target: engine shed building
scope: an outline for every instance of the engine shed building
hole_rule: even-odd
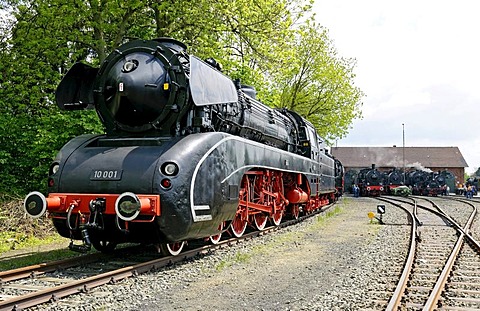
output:
[[[468,165],[465,160],[458,147],[394,147],[331,147],[331,154],[341,161],[346,171],[353,170],[359,171],[364,168],[371,168],[373,163],[379,171],[388,171],[394,168],[401,169],[405,168],[406,172],[413,169],[429,169],[432,171],[448,171],[454,175],[456,186],[465,182],[464,177],[465,169]]]

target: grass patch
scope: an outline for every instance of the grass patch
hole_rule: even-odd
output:
[[[0,271],[8,270],[26,266],[33,265],[49,261],[52,261],[64,259],[80,256],[81,254],[70,251],[67,247],[64,249],[58,249],[49,251],[41,252],[33,252],[22,257],[17,257],[10,259],[0,261]]]
[[[343,211],[342,207],[338,206],[335,206],[332,211],[332,209],[327,210],[324,215],[320,215],[317,219],[316,224],[313,225],[314,229],[317,229],[325,224],[328,219],[340,214],[344,212]]]
[[[285,232],[285,233],[275,238],[275,241],[262,245],[262,249],[266,248],[264,247],[266,246],[270,246],[270,244],[272,244],[271,246],[274,247],[279,244],[288,244],[293,242],[303,237],[303,233],[297,232]]]
[[[42,262],[61,259],[79,255],[68,250],[66,246],[64,250],[40,251],[42,246],[50,244],[61,243],[68,244],[68,240],[60,236],[56,231],[51,220],[45,217],[34,219],[26,216],[22,208],[23,204],[23,198],[0,194],[0,270],[10,269],[28,265],[38,264]],[[11,255],[6,252],[20,250],[25,254],[15,253]]]
[[[68,240],[56,234],[54,234],[40,238],[15,232],[2,232],[0,235],[0,255],[13,250],[22,250],[22,252],[18,254],[14,253],[11,255],[7,254],[2,258],[0,258],[0,271],[17,268],[25,266],[38,264],[47,261],[53,261],[78,256],[80,254],[70,251],[67,247]],[[42,246],[52,244],[60,244],[65,243],[65,248],[61,249],[40,251]]]
[[[27,235],[23,233],[13,232],[0,232],[0,254],[4,253],[8,251],[15,250],[32,247],[54,243],[59,242],[65,241],[65,238],[62,237],[55,233],[51,235],[39,238],[35,236]]]
[[[221,261],[220,263],[215,266],[215,270],[217,271],[221,271],[226,268],[238,263],[246,263],[254,256],[253,252],[251,253],[237,252],[234,256],[230,256],[226,259]]]

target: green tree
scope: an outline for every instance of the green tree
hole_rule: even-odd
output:
[[[362,91],[354,85],[355,75],[353,71],[356,65],[355,60],[339,57],[337,52],[328,36],[326,29],[311,22],[307,22],[298,29],[294,41],[288,50],[278,71],[273,74],[274,78],[272,87],[276,89],[273,106],[294,110],[312,122],[319,134],[329,141],[345,136],[353,119],[361,117],[361,101],[364,95]]]
[[[244,83],[255,85],[260,92],[267,93],[267,71],[277,66],[278,55],[286,51],[293,31],[292,27],[311,7],[311,1],[295,0],[283,0],[279,1],[265,0],[240,0],[236,1],[222,0],[217,1],[199,0],[194,3],[190,2],[186,5],[169,6],[167,2],[160,2],[151,6],[155,12],[155,17],[157,28],[156,36],[172,36],[182,41],[188,46],[189,52],[202,58],[213,57],[222,64],[225,72],[234,79],[240,78]]]
[[[98,66],[115,47],[133,38],[174,37],[189,46],[189,52],[203,58],[214,57],[223,65],[225,73],[257,88],[260,97],[269,105],[294,109],[311,120],[324,136],[338,137],[344,134],[352,119],[359,116],[358,103],[362,94],[353,84],[354,61],[338,58],[326,36],[322,36],[321,28],[301,26],[301,21],[311,8],[311,0],[239,0],[235,1],[135,0],[124,2],[113,0],[64,1],[60,0],[7,0],[0,2],[0,8],[10,9],[14,18],[1,22],[0,49],[0,172],[4,178],[0,181],[0,192],[23,192],[33,189],[44,190],[48,166],[58,149],[71,138],[82,133],[102,132],[102,127],[94,111],[61,112],[54,102],[54,92],[61,78],[74,63],[79,61]],[[304,70],[306,74],[299,75],[294,70]],[[301,62],[307,61],[312,57],[313,65]],[[316,54],[309,55],[309,50],[317,50]]]
[[[1,192],[22,193],[29,189],[45,189],[48,166],[54,155],[65,142],[72,137],[82,133],[101,129],[98,120],[93,112],[82,115],[62,115],[53,100],[55,88],[65,67],[65,60],[71,57],[78,57],[77,52],[87,54],[63,44],[70,33],[64,32],[58,16],[73,16],[74,10],[67,6],[51,4],[53,9],[45,9],[49,6],[45,3],[33,2],[31,3],[22,3],[14,7],[13,18],[8,29],[4,29],[3,47],[0,53],[2,75],[0,79],[0,144],[3,148],[0,154],[1,172],[3,177],[0,182]]]

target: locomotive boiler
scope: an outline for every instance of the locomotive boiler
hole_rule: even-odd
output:
[[[440,172],[434,172],[416,169],[408,173],[407,178],[407,183],[412,189],[412,193],[417,195],[434,196],[445,192],[446,183],[446,179],[445,174],[441,174]]]
[[[407,183],[412,189],[412,194],[417,195],[423,195],[425,192],[426,186],[430,177],[430,172],[429,172],[422,170],[416,169],[418,170],[413,170],[407,173]]]
[[[372,167],[367,169],[361,169],[357,177],[357,183],[360,190],[360,194],[363,196],[377,196],[382,194],[385,190],[384,185],[385,187],[385,174],[377,169],[376,170],[375,164],[372,164]]]
[[[262,231],[268,220],[277,226],[284,216],[297,218],[301,212],[308,213],[336,199],[335,172],[343,172],[326,151],[324,143],[311,124],[295,112],[284,109],[272,109],[255,99],[255,89],[232,80],[222,73],[219,64],[212,59],[204,61],[187,53],[185,44],[170,38],[135,40],[118,47],[98,68],[79,63],[75,64],[64,77],[56,91],[56,103],[63,110],[94,108],[105,128],[105,135],[82,135],[71,140],[60,150],[50,167],[48,181],[48,196],[35,190],[26,197],[23,209],[34,218],[47,213],[59,234],[72,239],[71,250],[88,251],[92,245],[97,249],[107,252],[120,243],[133,242],[157,244],[164,254],[179,254],[187,240],[206,239],[216,244],[225,230],[235,236],[241,236],[248,225]]]
[[[385,178],[386,192],[390,194],[394,188],[405,185],[404,175],[403,172],[395,168],[385,173]]]
[[[425,184],[424,195],[436,196],[445,192],[446,182],[446,178],[439,172],[431,172]]]

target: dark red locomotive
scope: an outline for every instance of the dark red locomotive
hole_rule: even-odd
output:
[[[106,129],[105,135],[85,135],[74,138],[61,149],[51,166],[48,179],[49,192],[47,197],[38,192],[32,192],[26,198],[24,206],[27,213],[36,218],[47,212],[61,236],[83,241],[82,245],[70,244],[73,250],[87,250],[92,245],[99,250],[108,250],[123,242],[157,243],[165,253],[178,254],[186,241],[206,237],[216,244],[225,230],[236,236],[242,236],[248,224],[262,230],[268,219],[278,225],[284,216],[298,217],[299,213],[312,211],[337,199],[336,174],[344,171],[326,151],[324,143],[311,124],[296,113],[285,109],[272,109],[256,100],[254,88],[246,87],[222,74],[214,60],[206,62],[187,54],[184,44],[172,39],[158,39],[147,41],[133,41],[118,48],[97,68],[77,63],[65,76],[57,89],[56,98],[58,106],[66,110],[94,107]]]

